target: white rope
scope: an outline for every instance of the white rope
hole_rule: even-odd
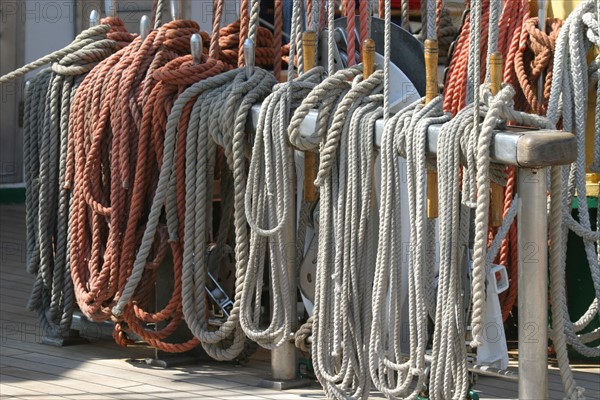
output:
[[[391,1],[385,0],[385,8],[384,47],[384,97],[383,110],[384,126],[386,126],[390,116],[390,89],[391,85],[390,80],[391,47]]]
[[[267,97],[263,103],[257,127],[245,198],[246,216],[251,229],[247,282],[242,298],[242,325],[246,334],[260,345],[267,348],[276,348],[291,338],[296,322],[291,320],[289,314],[291,309],[296,306],[296,297],[290,298],[290,289],[288,285],[287,254],[284,228],[289,223],[288,218],[294,211],[290,203],[295,173],[293,169],[293,150],[287,139],[287,120],[288,110],[293,110],[321,78],[322,70],[315,68],[303,74],[296,80],[275,86],[271,95]],[[268,252],[268,259],[272,306],[271,322],[265,330],[259,327],[265,256]]]
[[[64,337],[69,334],[74,306],[73,284],[71,279],[69,257],[69,220],[71,197],[70,182],[66,182],[67,147],[70,140],[69,127],[70,106],[77,89],[83,78],[96,64],[117,50],[117,43],[105,36],[111,30],[109,25],[101,25],[84,31],[67,47],[0,78],[0,82],[7,82],[52,60],[52,67],[41,71],[31,82],[25,96],[24,131],[24,158],[26,189],[27,263],[27,271],[36,276],[27,308],[37,312],[44,335],[51,337]]]
[[[373,261],[375,256],[372,240],[376,240],[377,234],[373,212],[373,138],[375,121],[382,116],[383,71],[377,70],[367,79],[362,80],[362,75],[357,75],[349,91],[345,91],[336,109],[321,150],[321,160],[316,183],[321,189],[319,228],[319,243],[313,329],[313,344],[312,349],[315,372],[328,397],[342,399],[365,399],[369,397],[370,381],[367,354],[365,350],[369,342],[371,317],[371,291],[374,275]],[[349,85],[347,81],[340,81],[340,86]]]
[[[444,123],[449,119],[442,111],[442,98],[438,97],[424,107],[421,99],[392,117],[385,129],[382,144],[382,159],[381,224],[373,294],[373,317],[369,350],[371,376],[376,387],[388,396],[415,398],[421,391],[425,382],[425,350],[427,343],[427,293],[434,293],[427,287],[433,284],[428,276],[430,272],[426,264],[433,267],[433,259],[427,256],[427,247],[434,244],[426,242],[435,227],[425,218],[425,141],[429,124]],[[405,239],[400,236],[401,223],[410,223],[408,287],[408,317],[410,340],[410,357],[406,361],[403,357],[400,346],[402,321],[401,298],[401,276],[400,267]],[[401,182],[399,174],[400,163],[399,154],[407,157],[410,221],[404,222],[400,218],[399,186]]]
[[[590,46],[600,44],[598,25],[600,3],[596,0],[588,0],[580,3],[566,20],[557,39],[554,66],[553,79],[548,111],[549,118],[556,124],[562,116],[564,130],[573,132],[577,140],[577,159],[573,165],[560,168],[553,168],[551,181],[550,248],[550,272],[553,325],[552,337],[556,351],[565,393],[569,399],[583,398],[583,390],[576,386],[569,364],[566,345],[570,344],[578,352],[589,357],[600,357],[600,348],[587,346],[587,342],[598,336],[598,328],[590,334],[576,334],[598,315],[598,302],[600,298],[600,231],[591,229],[590,217],[586,196],[586,146],[594,145],[594,159],[592,168],[597,165],[599,140],[598,125],[600,118],[600,108],[596,108],[596,130],[593,144],[586,143],[587,94],[590,86],[598,81],[592,76],[587,76],[598,67],[588,67],[586,56]],[[595,292],[595,299],[580,320],[573,323],[569,315],[565,293],[566,243],[569,229],[582,238]],[[578,197],[578,222],[571,216],[572,202],[576,193]]]
[[[436,39],[437,34],[436,13],[436,0],[428,0],[425,2],[426,10],[425,18],[426,22],[426,25],[424,25],[426,28],[426,39]]]

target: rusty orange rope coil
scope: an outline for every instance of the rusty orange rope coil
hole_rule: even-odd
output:
[[[152,186],[147,186],[148,176],[147,162],[149,154],[155,153],[157,170],[162,166],[162,142],[160,138],[164,137],[166,123],[171,107],[178,95],[189,85],[220,73],[228,69],[222,62],[203,56],[200,64],[193,64],[191,56],[187,55],[176,58],[152,74],[152,79],[157,82],[145,103],[138,147],[138,160],[135,173],[135,181],[141,183],[139,192],[134,186],[134,195],[143,200],[153,195],[152,188],[156,180],[151,180]],[[176,352],[186,351],[196,346],[199,342],[194,338],[183,344],[169,344],[158,341],[167,338],[177,327],[183,317],[181,299],[181,283],[183,252],[181,240],[167,240],[167,232],[163,226],[157,232],[158,241],[155,245],[165,245],[165,255],[168,242],[173,256],[174,284],[173,295],[166,307],[161,311],[155,314],[146,313],[138,304],[144,304],[148,300],[144,295],[135,296],[124,314],[124,319],[136,334],[143,332],[145,340],[152,345],[167,351]],[[122,258],[128,257],[131,265],[134,258],[133,249],[141,232],[137,232],[141,216],[139,211],[129,215]],[[177,237],[182,239],[185,208],[184,163],[180,161],[177,165],[177,187],[177,218],[180,222],[177,231]],[[161,334],[151,338],[141,323],[155,323],[171,319]],[[147,282],[155,282],[155,272],[159,262],[155,261],[148,266],[138,291],[143,291]],[[181,161],[185,158],[185,129],[183,129],[178,140],[178,156]],[[180,126],[185,127],[190,117],[191,105],[180,121]],[[152,150],[151,141],[157,139],[160,145]],[[158,158],[157,149],[161,154]]]
[[[553,60],[555,44],[564,21],[554,18],[548,18],[546,21],[546,33],[539,30],[539,19],[536,17],[528,19],[525,23],[524,28],[526,32],[526,42],[522,43],[516,55],[515,64],[518,81],[526,102],[523,106],[523,111],[534,112],[540,115],[545,115],[549,98],[552,79]],[[538,80],[541,75],[545,73],[545,82],[541,101],[537,97],[537,90]]]
[[[444,86],[444,110],[450,112],[454,115],[466,106],[467,90],[467,77],[468,59],[470,32],[470,13],[466,19],[456,43],[454,53],[450,63]],[[482,7],[481,36],[481,65],[485,65],[487,54],[487,46],[489,15],[489,0],[482,0]],[[485,69],[482,68],[480,80],[485,79]]]
[[[124,48],[132,42],[135,36],[128,32],[123,21],[117,17],[106,17],[101,20],[101,24],[106,24],[111,26],[111,31],[107,35],[108,38],[117,42],[119,48]]]
[[[68,182],[74,182],[71,246],[71,272],[78,304],[86,316],[95,321],[107,320],[129,278],[147,215],[148,199],[153,193],[161,163],[164,129],[171,105],[179,93],[194,82],[224,71],[226,67],[220,61],[203,59],[203,63],[194,66],[189,55],[191,34],[199,33],[199,26],[193,21],[175,20],[150,33],[143,43],[139,38],[97,66],[82,83],[74,103],[71,124],[75,137],[69,153]],[[131,331],[154,347],[169,352],[187,351],[199,343],[195,337],[184,343],[169,343],[165,342],[183,320],[181,301],[181,243],[169,237],[164,223],[157,231],[143,279],[115,326],[114,339],[122,345],[131,343],[125,332]],[[171,298],[163,309],[152,313],[144,311],[153,293],[157,269],[167,254],[170,245],[173,256],[174,289]],[[147,324],[161,325],[165,325],[157,330],[147,328]],[[178,204],[178,213],[183,212],[184,204]]]
[[[239,54],[241,31],[241,23],[239,20],[220,29],[219,40],[219,59],[233,68],[244,65],[239,65]],[[255,65],[262,68],[274,68],[275,53],[274,38],[273,33],[265,27],[258,27],[257,31],[255,47]],[[281,68],[281,60],[278,67]]]

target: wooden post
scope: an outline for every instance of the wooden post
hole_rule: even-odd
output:
[[[503,218],[504,190],[502,185],[492,182],[491,185],[491,227],[497,227],[501,226]],[[494,53],[490,55],[490,87],[492,95],[496,96],[501,89],[503,68],[502,53]]]
[[[313,202],[317,200],[317,191],[314,182],[316,178],[316,153],[308,151],[304,153],[305,160],[304,179],[304,201]],[[315,59],[316,55],[316,33],[313,31],[303,31],[302,41],[304,57],[304,67],[305,71],[312,69],[316,63]]]
[[[371,38],[367,38],[363,43],[362,49],[363,69],[363,77],[366,79],[370,77],[374,70],[375,64],[375,41]]]
[[[437,68],[438,66],[438,44],[437,40],[427,39],[424,44],[424,52],[426,72],[426,95],[425,100],[426,104],[433,100],[438,94]],[[439,213],[438,187],[437,180],[437,173],[428,170],[427,177],[427,215],[429,219],[437,218]]]

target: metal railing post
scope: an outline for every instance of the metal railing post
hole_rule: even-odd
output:
[[[298,353],[295,345],[292,341],[288,341],[278,348],[271,351],[271,361],[272,377],[259,382],[259,386],[265,387],[277,390],[286,390],[309,385],[311,381],[299,378],[298,357]],[[293,323],[298,322],[297,313],[297,289],[298,285],[297,280],[296,233],[296,195],[295,190],[288,194],[290,203],[288,221],[284,228],[284,235],[285,259],[288,276],[289,295],[292,301],[292,308],[290,311],[290,318]],[[296,187],[296,174],[294,167],[293,172],[291,187]],[[293,166],[297,157],[295,151],[290,155]]]
[[[284,246],[286,250],[285,259],[288,276],[289,294],[292,301],[292,309],[290,314],[290,318],[294,324],[297,320],[297,312],[296,308],[297,298],[296,265],[296,194],[292,191],[287,194],[290,198],[290,206],[288,210],[288,222],[284,229]],[[272,351],[271,358],[272,375],[275,381],[286,381],[293,380],[298,378],[298,357],[296,348],[294,343],[288,341],[278,348]],[[292,152],[291,161],[294,166],[294,152]],[[290,187],[296,187],[294,181]]]
[[[547,193],[546,168],[518,168],[518,192],[521,200],[518,215],[518,246],[519,252],[518,275],[519,282],[518,295],[519,379],[519,399],[548,399],[547,335],[548,313],[547,287],[548,283],[547,228]]]

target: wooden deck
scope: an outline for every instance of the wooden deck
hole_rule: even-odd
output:
[[[41,333],[34,315],[25,308],[32,280],[24,271],[25,252],[24,206],[1,206],[0,207],[0,323],[1,327],[0,344],[0,398],[37,399],[154,399],[158,398],[213,399],[323,399],[323,393],[315,382],[311,387],[280,392],[258,387],[258,383],[270,374],[269,352],[259,351],[248,364],[241,366],[218,363],[205,363],[170,369],[161,369],[147,366],[143,359],[152,355],[152,350],[146,347],[122,348],[107,340],[97,340],[89,344],[60,348],[40,344]],[[517,398],[517,383],[486,377],[480,377],[476,389],[482,398]],[[585,387],[588,399],[600,399],[600,367],[595,365],[576,367],[576,376],[579,385]],[[563,396],[560,379],[555,368],[551,367],[549,389],[551,398],[560,400]]]

